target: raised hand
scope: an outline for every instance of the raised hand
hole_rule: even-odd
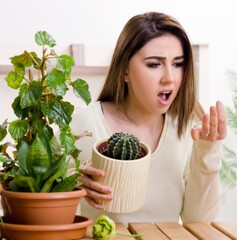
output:
[[[202,122],[201,126],[192,129],[191,131],[191,135],[194,141],[200,139],[212,142],[219,140],[223,140],[226,136],[227,134],[227,130],[226,117],[225,110],[223,105],[220,101],[216,101],[216,106],[211,106],[210,109],[210,113],[204,113],[203,115]]]

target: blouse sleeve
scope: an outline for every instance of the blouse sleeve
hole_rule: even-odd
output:
[[[221,157],[222,141],[218,141],[213,143],[201,140],[198,140],[193,142],[192,152],[190,154],[190,160],[186,167],[185,176],[185,189],[183,210],[181,216],[183,221],[205,221],[209,222],[214,220],[216,217],[220,208],[221,202],[221,190],[219,182],[219,172],[221,168]]]

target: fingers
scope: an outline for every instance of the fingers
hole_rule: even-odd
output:
[[[191,129],[191,135],[194,141],[195,140],[202,139],[204,140],[208,138],[210,134],[210,117],[208,113],[204,113],[203,115],[202,122],[201,126]]]
[[[218,133],[218,119],[216,107],[212,106],[210,108],[210,119],[209,123],[210,129],[209,135],[207,137],[209,140],[214,141],[217,139],[219,134]]]
[[[201,137],[204,138],[208,137],[208,136],[210,133],[210,125],[209,123],[210,119],[209,114],[205,113],[203,115],[202,124],[202,128],[200,134],[201,132]]]
[[[112,189],[107,186],[105,186],[101,184],[93,179],[94,177],[98,178],[99,177],[104,177],[104,172],[98,169],[96,169],[88,165],[83,165],[80,169],[80,170],[83,175],[78,178],[78,181],[82,182],[82,186],[87,192],[87,196],[84,198],[87,200],[90,205],[98,209],[104,209],[103,205],[98,202],[101,200],[112,200]]]
[[[103,194],[97,192],[91,189],[84,186],[83,187],[87,192],[86,199],[90,205],[98,209],[103,209],[104,211],[104,205],[101,203],[100,202],[104,200],[107,201],[108,201],[112,200],[112,196],[111,195]]]
[[[210,109],[210,113],[204,113],[203,116],[201,127],[197,128],[193,128],[191,131],[191,135],[194,141],[195,140],[201,139],[211,141],[213,142],[217,140],[221,140],[225,138],[227,134],[226,118],[225,111],[224,107],[220,101],[216,101],[216,106],[211,106]]]
[[[95,208],[99,209],[104,210],[104,206],[101,204],[95,201],[95,199],[87,196],[85,196],[85,198],[90,205]]]
[[[219,101],[217,101],[216,108],[217,106],[218,121],[218,125],[219,139],[224,139],[227,135],[227,126],[226,115],[225,110],[223,104]]]
[[[223,105],[219,100],[218,102],[217,100],[215,108],[213,105],[210,109],[210,133],[208,137],[208,140],[213,141],[219,140],[223,140],[226,136],[227,134],[227,130],[226,115],[225,110]]]
[[[191,136],[193,140],[198,140],[200,137],[200,130],[196,128],[192,128],[191,131]]]
[[[99,177],[104,177],[105,174],[104,173],[102,170],[91,167],[93,166],[87,165],[82,165],[80,168],[80,172],[85,175],[89,175]]]
[[[92,197],[98,198],[100,196],[97,194],[111,194],[112,190],[107,186],[105,186],[94,180],[93,180],[90,176],[84,175],[80,177],[79,176],[78,180],[83,183],[83,187],[84,187],[88,190],[87,194]],[[102,199],[106,198],[107,197],[102,197]]]

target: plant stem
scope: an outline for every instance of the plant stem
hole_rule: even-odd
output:
[[[139,237],[143,236],[143,234],[129,234],[116,232],[115,234],[119,236],[123,236],[132,237],[136,237],[134,238]]]

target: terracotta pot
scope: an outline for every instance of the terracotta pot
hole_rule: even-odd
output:
[[[75,216],[80,199],[86,195],[86,191],[82,188],[78,188],[73,191],[69,192],[42,193],[20,192],[14,192],[10,190],[2,189],[1,193],[2,197],[2,204],[4,208],[6,207],[7,209],[2,211],[6,214],[5,216],[10,218],[12,223],[17,224],[45,225],[64,224],[71,224],[74,220]]]
[[[139,209],[144,205],[146,194],[147,185],[150,163],[151,155],[151,151],[149,147],[145,144],[141,142],[141,146],[147,154],[143,157],[135,160],[121,160],[110,158],[100,153],[98,149],[100,145],[107,141],[107,139],[98,140],[94,145],[92,153],[92,166],[99,169],[103,170],[105,173],[105,177],[101,178],[94,178],[99,182],[104,185],[111,187],[113,190],[113,200],[109,201],[97,201],[104,205],[106,211],[116,213],[126,213],[135,211]]]
[[[66,240],[81,239],[85,234],[88,227],[93,224],[92,220],[85,217],[79,216],[75,216],[74,222],[71,224],[49,225],[28,225],[14,224],[7,218],[3,216],[3,222],[5,223],[0,223],[0,228],[1,236],[7,239],[16,240],[49,240],[47,239],[54,240]]]
[[[1,208],[3,212],[3,216],[9,216],[8,206],[6,204],[5,197],[3,196],[0,197],[1,199],[0,198],[1,202]],[[8,184],[9,180],[7,181],[5,181],[0,184],[0,193],[1,191],[1,190],[8,187]],[[5,173],[1,171],[0,172],[0,179],[2,180],[3,177]]]

